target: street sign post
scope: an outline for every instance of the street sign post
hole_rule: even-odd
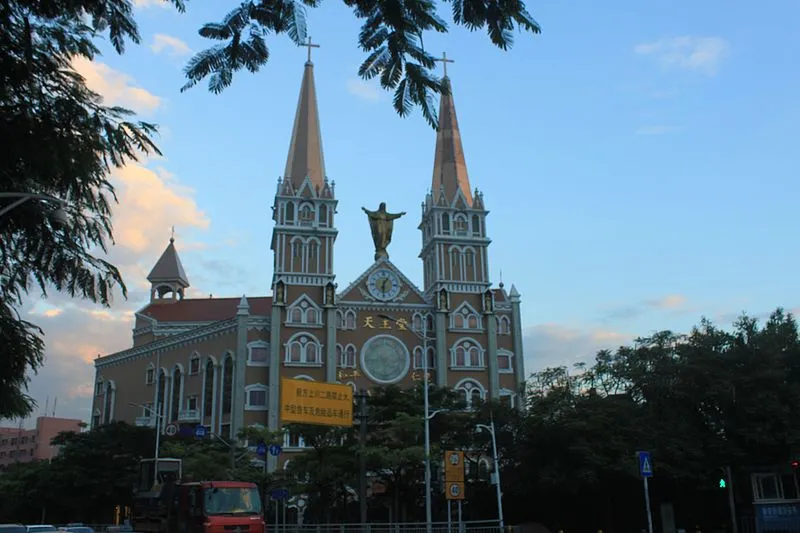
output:
[[[194,435],[196,439],[202,439],[206,437],[207,431],[204,425],[197,425],[194,431]]]
[[[264,442],[260,442],[257,446],[256,449],[256,453],[257,455],[262,457],[266,455],[267,450],[267,446]]]
[[[464,476],[465,472],[464,461],[464,451],[445,451],[445,474],[446,500],[464,500]]]
[[[175,423],[170,423],[165,427],[164,432],[166,436],[171,437],[177,435],[178,431],[178,427]]]
[[[648,532],[653,533],[653,525],[650,501],[648,480],[653,476],[653,465],[651,455],[649,451],[637,451],[636,454],[640,474],[643,479],[644,492],[648,525]]]
[[[276,457],[281,454],[282,448],[280,445],[275,444],[271,444],[268,448],[269,454],[272,456]]]

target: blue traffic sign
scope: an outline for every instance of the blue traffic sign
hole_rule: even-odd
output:
[[[266,444],[262,442],[261,442],[257,445],[256,450],[256,454],[259,456],[263,456],[266,454],[267,448]]]
[[[194,430],[194,434],[197,439],[202,439],[207,435],[207,431],[205,426],[201,425],[197,425]]]
[[[273,489],[271,492],[271,498],[274,500],[284,500],[288,499],[289,493],[288,489],[283,488],[281,489]]]
[[[269,447],[269,454],[272,456],[277,456],[281,453],[282,449],[280,445],[275,444],[271,444]]]
[[[649,451],[638,451],[637,454],[640,475],[645,478],[653,476],[653,467],[651,455]]]

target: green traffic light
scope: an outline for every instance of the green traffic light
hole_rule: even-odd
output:
[[[726,489],[726,482],[724,478],[721,478],[719,481],[719,487],[724,489],[725,487]]]

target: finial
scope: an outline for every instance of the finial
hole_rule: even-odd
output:
[[[318,44],[312,43],[312,39],[309,35],[308,38],[307,43],[302,44],[299,46],[305,46],[308,50],[307,63],[311,63],[311,49],[314,48],[318,48],[321,46]]]
[[[500,271],[500,275],[499,288],[502,289],[504,288],[503,278],[502,269]]]
[[[450,59],[447,58],[446,53],[444,51],[441,58],[434,58],[434,61],[443,63],[443,73],[444,73],[443,77],[447,79],[447,63],[454,63],[454,60]]]
[[[171,231],[170,244],[174,243],[175,228],[174,224],[171,228]]]

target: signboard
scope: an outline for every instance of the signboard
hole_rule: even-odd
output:
[[[257,445],[256,450],[256,454],[259,456],[265,456],[265,455],[267,451],[267,447],[265,443],[261,442]]]
[[[353,388],[348,385],[284,378],[282,378],[280,395],[281,423],[299,423],[343,427],[350,427],[353,423]]]
[[[271,498],[274,500],[284,500],[288,499],[289,493],[288,489],[281,488],[279,489],[273,489],[271,492]]]
[[[177,435],[178,431],[178,427],[175,423],[171,423],[166,426],[164,431],[165,435],[171,437]]]
[[[464,475],[465,471],[464,464],[464,455],[463,451],[445,451],[445,480],[448,482],[464,482]]]
[[[653,470],[652,459],[649,451],[638,451],[637,454],[640,475],[644,478],[653,477]]]
[[[464,500],[464,482],[446,482],[446,500]]]
[[[197,425],[195,428],[194,432],[195,438],[199,439],[203,439],[206,436],[207,432],[205,426],[201,425]]]
[[[271,444],[268,449],[270,455],[273,456],[279,456],[282,450],[281,446],[276,444]]]

